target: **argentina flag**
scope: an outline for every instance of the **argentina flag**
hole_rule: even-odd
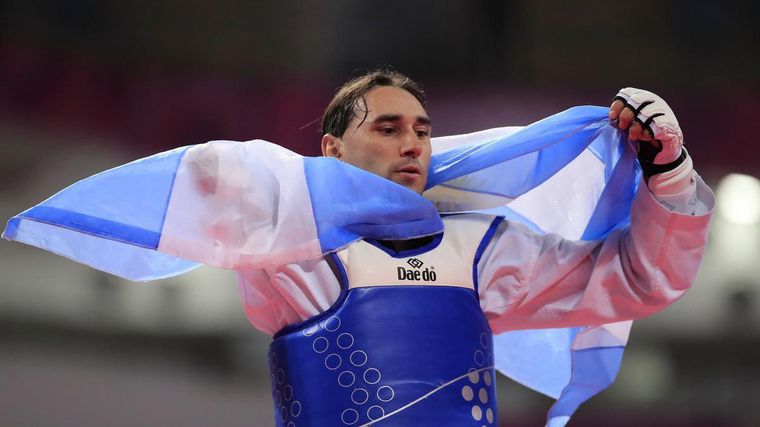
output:
[[[204,264],[225,268],[256,269],[319,258],[362,238],[386,240],[415,238],[440,233],[444,229],[439,213],[474,211],[497,214],[522,223],[539,233],[555,232],[569,239],[596,240],[627,223],[640,172],[633,153],[620,132],[608,122],[608,107],[574,107],[525,127],[498,128],[465,135],[434,138],[428,185],[424,196],[377,176],[331,158],[308,158],[261,139],[245,142],[219,141],[176,149],[147,157],[84,179],[10,219],[2,237],[29,244],[127,279],[143,282],[178,275]],[[619,368],[631,321],[593,327],[509,332],[494,337],[497,368],[517,381],[558,400],[549,411],[548,427],[564,426],[580,404],[612,383]],[[224,169],[223,179],[212,173]]]
[[[526,225],[538,233],[557,233],[568,239],[581,240],[603,239],[612,230],[629,224],[629,215],[639,173],[633,150],[629,148],[622,134],[608,123],[607,109],[599,107],[576,107],[525,127],[505,127],[468,134],[439,138],[433,146],[434,152],[429,189],[425,194],[442,212],[479,211],[497,214]],[[617,376],[632,322],[626,321],[592,327],[530,330],[507,332],[494,336],[496,369],[514,380],[557,400],[549,411],[547,427],[560,427],[566,424],[579,405],[610,385]]]

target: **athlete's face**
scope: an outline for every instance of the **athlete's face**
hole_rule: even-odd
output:
[[[369,91],[365,97],[368,114],[364,120],[363,108],[359,108],[357,116],[352,119],[342,138],[327,134],[322,138],[322,149],[323,155],[337,158],[365,170],[386,178],[419,193],[423,191],[426,183],[431,153],[430,139],[431,123],[424,108],[416,98],[405,90],[390,86],[380,86]]]

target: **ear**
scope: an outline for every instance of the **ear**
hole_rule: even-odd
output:
[[[342,156],[342,140],[330,134],[325,134],[322,138],[321,143],[322,155],[326,157],[332,157],[340,159]]]

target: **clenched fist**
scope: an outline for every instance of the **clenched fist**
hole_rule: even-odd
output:
[[[668,165],[677,161],[682,158],[683,135],[677,120],[672,110],[662,98],[651,92],[640,89],[628,87],[623,89],[616,95],[610,108],[609,115],[610,120],[615,121],[618,128],[623,131],[627,131],[629,141],[639,141],[639,157],[641,161],[655,165]]]

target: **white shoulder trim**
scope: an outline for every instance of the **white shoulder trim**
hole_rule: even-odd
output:
[[[473,278],[473,267],[477,251],[493,220],[493,216],[477,214],[464,214],[443,217],[444,233],[437,236],[431,244],[418,250],[405,251],[397,254],[375,242],[359,241],[336,253],[346,272],[349,288],[376,286],[410,285],[453,286],[475,289]]]

